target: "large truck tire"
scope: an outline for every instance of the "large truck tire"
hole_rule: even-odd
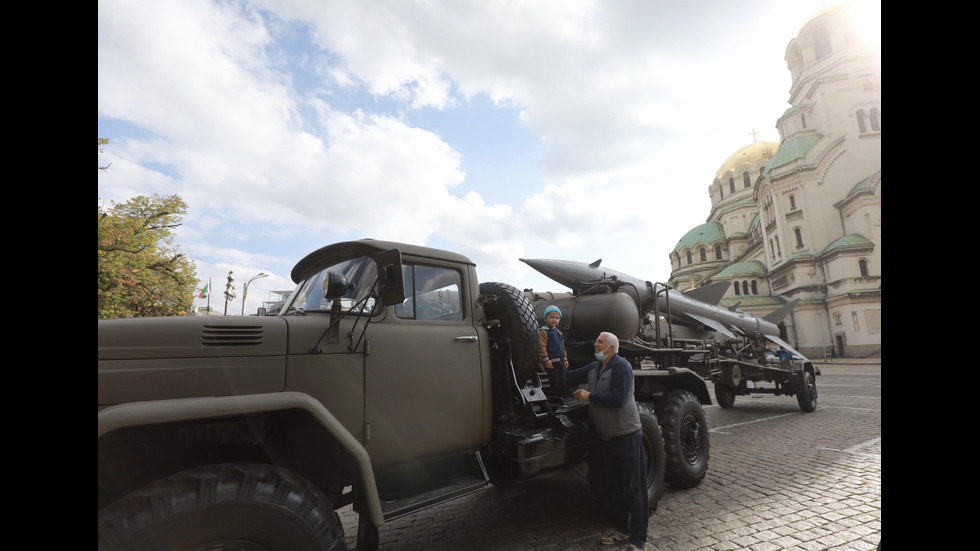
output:
[[[674,489],[685,489],[697,486],[703,479],[707,471],[709,454],[709,439],[707,421],[701,404],[692,392],[672,390],[668,392],[656,402],[656,413],[663,434],[666,454],[666,482]]]
[[[645,485],[651,514],[657,510],[660,500],[665,490],[666,458],[664,442],[659,424],[655,415],[645,404],[637,404],[640,415],[644,459]],[[591,490],[600,510],[611,514],[610,498],[605,476],[605,462],[601,444],[597,442],[589,451],[587,458],[588,478]]]
[[[807,413],[814,412],[817,406],[817,393],[816,384],[813,375],[808,371],[802,372],[802,381],[800,385],[797,385],[796,392],[799,405],[802,411]]]
[[[339,516],[322,492],[301,476],[264,464],[237,463],[208,466],[175,474],[128,495],[99,513],[99,551],[183,551],[209,549],[232,551],[339,551],[347,549]]]
[[[511,285],[495,282],[484,282],[479,285],[480,295],[496,295],[496,302],[485,302],[486,319],[500,319],[502,336],[510,341],[513,366],[518,382],[522,383],[532,376],[536,368],[538,341],[537,332],[538,326],[533,307],[525,294]]]

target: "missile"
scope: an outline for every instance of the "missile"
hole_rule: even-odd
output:
[[[601,259],[589,264],[573,261],[545,259],[524,259],[520,260],[547,277],[571,289],[574,296],[588,295],[612,291],[625,293],[632,297],[642,314],[657,313],[667,317],[671,322],[720,333],[732,339],[739,335],[752,337],[762,336],[779,338],[781,333],[777,323],[791,311],[800,300],[795,300],[762,317],[718,305],[730,286],[731,282],[720,282],[691,290],[685,293],[672,289],[661,283],[654,283],[614,270],[600,267]]]

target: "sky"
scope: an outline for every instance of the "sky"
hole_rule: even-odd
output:
[[[199,289],[211,281],[213,296],[193,303],[224,311],[226,278],[232,272],[237,297],[226,304],[228,314],[252,314],[277,291],[294,289],[289,270],[306,254],[331,243],[368,237],[453,250],[475,261],[480,281],[496,281],[540,291],[568,291],[519,260],[540,258],[592,262],[645,280],[666,282],[670,274],[669,254],[685,233],[706,221],[711,211],[708,188],[725,159],[754,140],[780,140],[774,124],[788,107],[790,76],[783,55],[802,25],[833,0],[680,1],[640,0],[358,0],[99,0],[98,137],[110,140],[99,155],[99,209],[142,195],[179,195],[189,206],[174,240],[195,263]]]

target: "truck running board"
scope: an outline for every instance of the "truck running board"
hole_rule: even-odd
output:
[[[483,490],[489,485],[489,478],[480,454],[476,451],[475,458],[480,472],[455,478],[445,486],[402,499],[389,501],[382,501],[381,506],[385,521],[390,521],[451,500]]]

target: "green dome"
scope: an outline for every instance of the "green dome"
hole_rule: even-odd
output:
[[[674,251],[679,251],[686,247],[693,247],[698,244],[711,244],[717,241],[725,239],[724,231],[720,223],[716,222],[708,222],[694,228],[685,234],[675,246]]]

